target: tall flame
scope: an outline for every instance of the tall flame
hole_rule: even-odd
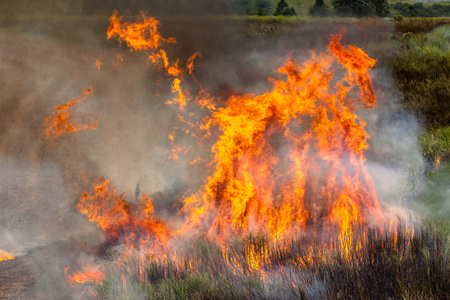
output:
[[[87,215],[90,221],[96,223],[106,233],[111,243],[117,243],[123,238],[129,249],[148,247],[155,249],[165,247],[172,234],[170,230],[165,223],[154,216],[154,209],[151,198],[145,195],[141,195],[141,201],[134,210],[133,205],[126,201],[123,194],[118,194],[110,181],[103,178],[98,178],[94,184],[94,191],[90,193],[84,191],[77,207],[80,212]]]
[[[228,99],[225,106],[213,111],[211,118],[203,127],[207,130],[216,125],[222,133],[213,147],[215,171],[208,179],[204,187],[195,195],[184,200],[184,210],[188,219],[184,227],[185,231],[196,229],[206,230],[210,236],[222,238],[231,233],[244,233],[255,230],[267,230],[276,238],[293,229],[306,229],[312,226],[340,227],[341,233],[341,244],[348,244],[348,235],[353,225],[367,225],[371,220],[382,221],[383,215],[370,178],[365,169],[363,152],[368,146],[366,141],[369,137],[364,128],[365,122],[354,113],[354,103],[369,108],[376,106],[376,99],[368,70],[376,63],[360,49],[355,47],[344,48],[340,44],[341,35],[332,36],[328,51],[302,64],[290,59],[277,71],[286,76],[286,80],[272,80],[274,84],[272,91],[261,95],[234,95]],[[331,67],[336,66],[336,60],[348,74],[336,82]]]

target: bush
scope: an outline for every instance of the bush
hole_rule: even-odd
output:
[[[419,33],[426,33],[431,31],[441,26],[450,25],[450,18],[398,18],[394,20],[395,31],[400,34],[404,34],[410,32],[414,34]]]
[[[450,45],[450,31],[448,26],[436,30],[428,34],[421,33],[417,34],[407,33],[403,35],[400,41],[404,51],[398,55],[394,61],[393,68],[394,75],[397,81],[399,89],[403,92],[404,98],[404,104],[406,108],[412,111],[423,120],[426,126],[437,128],[445,126],[450,126]]]
[[[430,159],[435,159],[436,157],[444,159],[450,158],[450,126],[446,126],[448,127],[444,127],[437,129],[431,130],[423,134],[419,139],[424,155]]]
[[[277,5],[275,12],[272,14],[275,16],[283,15],[284,16],[293,16],[297,15],[297,14],[294,8],[289,6],[289,4],[284,0],[280,0]]]
[[[323,0],[316,0],[314,6],[310,8],[309,14],[312,16],[319,16],[324,17],[330,15],[330,13],[329,9],[325,4]]]
[[[341,15],[353,15],[360,16],[377,15],[383,17],[389,15],[389,6],[387,0],[370,0],[366,1],[360,0],[333,0],[332,4],[336,12]]]

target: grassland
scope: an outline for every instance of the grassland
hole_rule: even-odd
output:
[[[426,130],[420,140],[424,156],[432,163],[436,163],[434,158],[440,157],[441,165],[428,171],[426,188],[419,194],[417,210],[424,211],[426,217],[433,225],[416,229],[416,233],[412,236],[403,227],[394,232],[366,232],[368,243],[347,257],[335,246],[327,260],[310,250],[313,241],[294,237],[289,242],[289,251],[270,244],[264,236],[241,238],[229,241],[225,248],[203,237],[187,243],[182,247],[186,253],[181,260],[170,256],[162,259],[132,257],[117,261],[115,250],[110,249],[107,260],[102,260],[107,278],[99,284],[91,284],[100,297],[116,299],[324,299],[444,299],[450,295],[450,263],[447,234],[449,230],[448,182],[450,177],[449,146],[450,133],[447,118],[449,98],[448,31],[449,18],[430,19],[404,18],[395,21],[396,34],[394,41],[401,51],[393,64],[393,70],[404,97],[403,102],[404,108],[413,112],[422,120]],[[302,16],[296,18],[272,17],[222,17],[227,21],[237,20],[236,25],[248,24],[247,28],[238,34],[269,39],[285,30],[291,32],[298,27],[308,27],[304,31],[327,23],[326,27],[335,27],[341,23],[350,23],[352,19],[323,18],[319,20]],[[70,22],[65,18],[53,19],[54,24],[62,25],[45,27],[46,33],[59,40],[81,42],[85,40],[84,34],[67,36],[66,30],[86,18],[73,16]],[[23,31],[37,31],[34,18],[14,19],[7,19],[3,25],[23,23]],[[92,16],[91,20],[97,34],[103,36],[108,17]],[[298,1],[292,1],[292,5],[303,15],[309,1],[305,1],[303,11],[295,6]],[[260,25],[275,22],[273,26]],[[390,19],[378,21],[390,23]]]
[[[366,231],[367,241],[360,249],[355,246],[347,257],[335,245],[328,257],[322,256],[319,249],[324,245],[319,241],[308,238],[294,238],[280,245],[273,245],[263,236],[239,238],[230,241],[226,246],[222,247],[210,240],[200,238],[183,244],[184,254],[181,259],[170,255],[164,259],[154,259],[131,257],[122,260],[119,267],[113,262],[105,262],[106,278],[101,282],[93,283],[92,287],[100,298],[117,299],[444,299],[450,294],[450,258],[447,241],[438,233],[431,228],[417,230],[414,235],[401,226],[394,232]]]

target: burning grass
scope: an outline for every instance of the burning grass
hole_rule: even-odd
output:
[[[16,257],[12,254],[6,251],[2,250],[0,250],[0,261],[6,260],[10,260],[15,258]]]
[[[448,293],[448,255],[446,242],[433,231],[413,230],[387,214],[384,205],[379,202],[372,181],[364,165],[369,136],[365,129],[366,123],[356,113],[357,109],[371,109],[376,107],[376,94],[372,85],[370,70],[377,63],[360,48],[340,45],[341,35],[331,36],[327,50],[302,63],[290,58],[279,69],[271,90],[259,95],[232,93],[225,99],[216,99],[201,87],[195,76],[193,59],[202,56],[197,52],[188,57],[185,69],[179,59],[172,60],[163,48],[176,43],[175,38],[159,35],[159,22],[142,14],[139,22],[125,22],[113,12],[107,38],[124,42],[134,51],[143,51],[150,62],[172,81],[171,89],[175,97],[165,103],[177,105],[180,111],[179,120],[188,127],[168,135],[175,154],[183,154],[175,142],[175,134],[193,132],[199,140],[210,139],[212,146],[209,176],[193,195],[180,199],[182,220],[175,226],[168,220],[156,218],[152,198],[142,194],[140,203],[134,204],[126,200],[125,194],[118,194],[109,180],[95,179],[93,192],[83,192],[77,208],[104,231],[111,246],[109,260],[101,262],[97,267],[65,274],[69,283],[92,281],[95,294],[100,297],[116,298],[194,299],[305,298],[344,299],[373,297],[373,299],[407,297],[419,289],[424,297],[440,297]],[[193,93],[188,89],[187,80],[197,85]],[[204,112],[200,117],[193,112],[200,110]]]
[[[417,230],[413,234],[402,226],[395,230],[384,232],[377,230],[370,230],[360,234],[367,235],[367,242],[351,250],[351,255],[347,257],[338,247],[332,245],[327,256],[319,252],[323,245],[315,239],[322,234],[316,232],[310,237],[302,237],[292,238],[281,243],[273,243],[265,235],[241,237],[236,237],[221,245],[207,238],[196,238],[181,245],[182,253],[175,253],[164,257],[132,256],[121,260],[119,266],[113,262],[104,261],[105,278],[102,282],[90,285],[100,298],[114,299],[120,297],[139,299],[300,299],[410,299],[416,297],[423,299],[444,299],[450,292],[450,259],[447,242],[440,234],[430,229]]]

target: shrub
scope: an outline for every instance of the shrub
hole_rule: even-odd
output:
[[[399,89],[403,92],[404,98],[404,104],[406,108],[412,111],[421,118],[426,126],[437,128],[444,126],[450,126],[450,36],[445,28],[450,28],[447,26],[427,34],[419,33],[420,34],[404,33],[400,41],[404,51],[398,55],[394,61],[393,68],[394,75],[397,81]]]

